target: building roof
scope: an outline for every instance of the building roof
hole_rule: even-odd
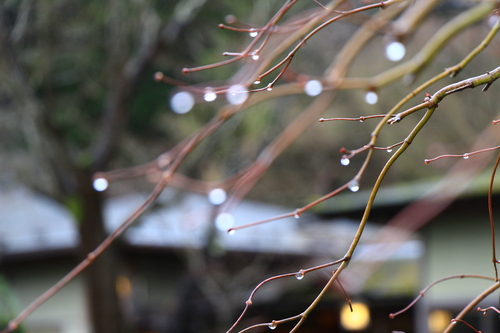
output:
[[[0,191],[0,255],[4,256],[34,253],[42,251],[66,250],[76,248],[80,240],[74,218],[64,206],[48,198],[22,187]],[[312,215],[303,214],[300,219],[288,218],[240,230],[233,235],[219,231],[217,239],[221,247],[229,251],[255,252],[328,257],[341,257],[345,252],[357,228],[358,222],[342,218],[322,222]],[[174,193],[167,191],[159,199],[157,206],[143,215],[139,221],[127,230],[124,237],[126,242],[132,246],[147,247],[180,248],[188,247],[199,248],[204,245],[208,229],[212,224],[214,209],[205,196],[194,194],[185,194],[178,198],[174,198]],[[108,199],[105,208],[105,218],[108,231],[112,231],[134,210],[140,205],[145,196],[140,194],[131,194]],[[278,206],[250,201],[244,201],[232,212],[236,225],[253,222],[293,211]],[[413,246],[402,246],[402,251],[394,257],[411,258],[420,251]],[[366,230],[367,238],[378,230],[378,226],[369,225]],[[367,251],[361,247],[359,253]]]

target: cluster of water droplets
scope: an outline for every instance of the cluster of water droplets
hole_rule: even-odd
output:
[[[191,92],[187,91],[180,91],[175,93],[170,100],[170,106],[172,111],[178,114],[184,114],[188,112],[193,108],[196,103],[195,98]],[[233,105],[239,105],[245,102],[249,95],[248,89],[244,86],[240,84],[237,84],[230,86],[226,93],[226,98],[229,103]],[[204,92],[203,97],[204,101],[209,102],[214,102],[217,98],[217,93],[212,87],[207,87]],[[254,54],[252,59],[257,60],[259,56]],[[260,83],[259,81],[254,84]]]

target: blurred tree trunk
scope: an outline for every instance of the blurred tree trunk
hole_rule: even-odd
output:
[[[126,327],[124,319],[120,310],[120,306],[115,286],[120,266],[120,257],[118,253],[116,244],[112,244],[85,272],[89,315],[93,324],[94,333],[124,332]],[[82,213],[79,220],[79,225],[81,244],[80,251],[82,257],[93,251],[102,241],[107,235],[103,215],[103,197],[100,192],[95,191],[92,186],[91,177],[91,172],[83,171],[79,180],[78,185],[79,189],[78,194],[81,199],[81,205]]]

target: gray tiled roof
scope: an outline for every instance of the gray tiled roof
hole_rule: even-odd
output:
[[[74,219],[63,206],[54,201],[23,188],[19,187],[13,190],[0,191],[0,255],[27,253],[34,253],[39,251],[71,249],[78,245],[79,237]],[[288,218],[241,230],[232,235],[225,232],[219,232],[218,242],[222,248],[231,251],[259,252],[336,257],[341,257],[345,252],[357,228],[357,222],[339,219],[326,223],[316,221],[314,217],[304,214],[300,219]],[[166,191],[154,209],[148,212],[125,233],[125,240],[133,246],[166,247],[170,248],[191,247],[197,248],[203,246],[208,228],[212,225],[213,208],[205,196],[190,194],[186,194],[172,204],[173,200],[171,193]],[[108,231],[113,231],[146,197],[138,193],[109,199],[105,206],[105,215]],[[233,213],[236,225],[257,221],[289,212],[293,210],[262,203],[243,201]],[[366,229],[364,237],[368,238],[379,228],[369,225]],[[419,250],[413,248],[410,252],[399,254],[400,257],[414,257]]]

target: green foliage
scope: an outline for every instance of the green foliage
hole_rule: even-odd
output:
[[[75,196],[70,196],[65,199],[65,205],[67,209],[71,212],[71,214],[75,219],[78,222],[82,221],[83,216],[84,214],[84,210],[83,212],[84,207],[82,201],[82,199],[77,195],[73,195]]]
[[[6,279],[0,274],[0,327],[5,327],[8,325],[9,321],[16,313],[20,307],[15,296],[14,295]],[[24,333],[25,331],[24,327],[20,326],[17,332]]]

